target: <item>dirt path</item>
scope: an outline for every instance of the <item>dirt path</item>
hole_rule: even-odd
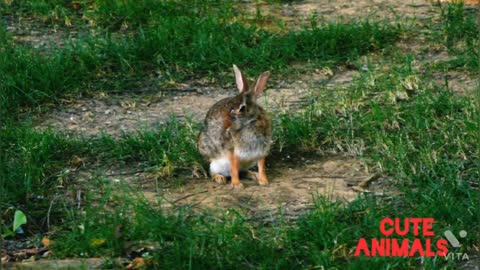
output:
[[[174,211],[184,207],[194,210],[206,210],[210,212],[222,214],[231,209],[236,209],[242,213],[248,218],[261,222],[273,222],[278,219],[280,215],[288,219],[295,219],[315,205],[312,199],[314,195],[322,195],[333,201],[350,202],[356,199],[360,193],[366,192],[378,196],[395,196],[401,194],[391,188],[392,181],[386,177],[381,177],[356,158],[332,154],[327,155],[293,158],[289,157],[269,163],[268,170],[270,181],[269,186],[259,186],[256,181],[247,177],[242,177],[243,189],[234,189],[228,184],[222,185],[204,176],[192,176],[182,175],[175,181],[165,181],[148,172],[141,172],[130,174],[131,168],[123,168],[103,172],[83,170],[77,175],[78,181],[88,183],[94,174],[118,184],[128,184],[137,190],[141,190],[148,201],[155,205],[160,201],[162,206],[169,210]]]
[[[195,86],[195,81],[191,84],[185,84],[180,88],[165,92],[159,91],[153,94],[127,95],[118,96],[108,95],[96,98],[81,99],[67,102],[37,119],[39,129],[51,128],[55,130],[71,132],[88,136],[99,135],[103,133],[114,136],[118,136],[125,132],[130,133],[142,129],[150,130],[164,123],[174,117],[181,120],[188,118],[198,122],[203,120],[208,109],[217,101],[225,97],[235,95],[238,91],[232,87],[228,90],[210,86]],[[305,80],[288,81],[284,80],[273,82],[273,86],[260,98],[259,103],[270,112],[299,111],[309,95],[313,84],[327,84],[327,88],[349,83],[353,80],[352,72],[347,72],[334,76],[329,77],[321,72],[315,73],[308,76],[303,76]],[[359,72],[354,72],[357,76]]]
[[[241,190],[232,189],[229,185],[220,185],[209,179],[200,179],[188,182],[181,190],[162,190],[168,204],[175,206],[189,206],[204,209],[216,209],[223,212],[232,208],[242,209],[249,218],[264,222],[274,222],[279,214],[288,219],[295,219],[313,206],[312,196],[316,194],[325,196],[334,201],[351,202],[359,196],[357,185],[366,179],[372,177],[372,173],[367,171],[364,165],[356,159],[338,156],[329,156],[322,158],[306,159],[294,165],[290,162],[276,162],[269,171],[271,181],[268,186],[259,186],[255,180],[242,179],[245,188]],[[369,185],[368,191],[378,195],[393,195],[385,190],[389,189],[386,179],[382,178]]]
[[[258,9],[263,16],[280,19],[290,27],[302,27],[311,25],[311,18],[315,13],[319,24],[333,22],[352,22],[367,19],[371,21],[377,21],[382,20],[397,23],[402,23],[414,18],[420,21],[438,20],[440,16],[438,9],[438,2],[433,0],[416,0],[396,1],[374,0],[361,0],[355,1],[345,0],[327,1],[306,0],[302,1],[293,1],[283,4],[274,4],[261,1],[257,4],[257,1],[245,1],[246,10],[253,14],[257,14]],[[478,0],[466,0],[467,5],[476,4]],[[444,0],[439,2],[448,2]]]

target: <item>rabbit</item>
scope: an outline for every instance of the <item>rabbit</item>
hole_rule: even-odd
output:
[[[265,88],[270,75],[268,71],[260,75],[251,88],[248,87],[248,83],[245,77],[235,64],[233,66],[236,82],[239,94],[235,96],[222,99],[216,103],[208,110],[204,122],[204,127],[198,137],[198,148],[201,154],[210,161],[210,174],[217,183],[226,184],[227,177],[231,176],[231,186],[235,188],[244,188],[239,178],[240,171],[246,171],[250,174],[254,174],[261,186],[269,183],[266,171],[266,158],[270,150],[272,142],[272,124],[271,119],[264,109],[256,103],[257,98],[261,95]],[[257,163],[258,169],[258,174],[247,171]]]

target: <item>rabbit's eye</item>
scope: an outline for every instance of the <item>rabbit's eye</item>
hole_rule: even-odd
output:
[[[245,112],[246,105],[245,107],[245,105],[241,105],[239,109],[239,112]]]

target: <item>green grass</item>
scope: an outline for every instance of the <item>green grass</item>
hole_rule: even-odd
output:
[[[245,220],[242,213],[232,214],[218,218],[197,215],[186,208],[177,215],[170,215],[153,207],[135,192],[126,187],[120,187],[100,177],[91,184],[96,187],[87,193],[87,212],[64,217],[60,211],[72,211],[64,204],[55,215],[68,223],[55,239],[60,243],[55,248],[57,256],[102,256],[114,257],[128,253],[130,249],[127,243],[144,241],[158,245],[149,259],[154,266],[161,268],[230,268],[240,265],[245,267],[294,268],[316,265],[357,269],[369,266],[380,269],[387,267],[413,267],[418,263],[411,259],[354,259],[351,253],[360,237],[379,237],[378,224],[383,217],[432,217],[436,219],[435,231],[439,234],[446,229],[454,231],[466,229],[471,237],[465,240],[466,245],[473,244],[480,231],[478,225],[480,196],[472,187],[478,182],[479,153],[478,140],[478,108],[475,102],[444,90],[420,85],[417,94],[408,100],[386,103],[381,89],[398,84],[413,73],[399,67],[397,76],[388,76],[378,79],[379,84],[374,87],[360,79],[353,88],[343,92],[340,96],[349,103],[365,104],[356,111],[347,111],[346,115],[339,114],[337,98],[322,96],[313,104],[309,114],[294,116],[282,115],[276,119],[276,152],[283,145],[281,154],[298,149],[298,139],[305,142],[318,140],[316,144],[303,144],[305,150],[319,148],[321,140],[329,143],[320,147],[327,150],[343,145],[343,149],[362,140],[366,146],[363,156],[380,165],[386,175],[391,175],[394,186],[404,193],[388,203],[372,197],[364,197],[346,206],[329,202],[327,198],[318,198],[317,207],[295,226],[262,227]],[[63,139],[60,135],[49,133],[39,134],[33,131],[24,135],[16,133],[1,141],[12,141],[27,154],[20,156],[17,164],[29,164],[31,168],[23,169],[19,166],[14,170],[7,168],[5,172],[18,171],[61,170],[61,167],[41,167],[47,159],[50,166],[74,153],[88,160],[94,157],[107,163],[111,161],[119,162],[146,161],[161,167],[166,156],[174,168],[193,166],[201,160],[193,146],[192,136],[199,127],[173,122],[158,131],[129,135],[117,140],[107,137],[86,140],[82,142]],[[39,209],[38,200],[21,206],[23,210],[32,215],[31,207]],[[437,269],[443,262],[427,260],[428,269]],[[94,243],[98,240],[106,240],[105,244],[97,247]],[[36,185],[39,191],[45,190],[44,182]],[[385,125],[394,121],[398,121],[398,127]],[[122,231],[121,237],[115,234],[120,227]],[[22,202],[21,198],[11,204]]]
[[[463,3],[459,2],[460,3],[449,3],[442,7],[441,13],[442,25],[442,30],[438,33],[436,38],[442,42],[447,48],[450,54],[455,55],[456,58],[445,63],[446,69],[464,69],[472,71],[478,71],[480,67],[478,59],[479,59],[480,43],[479,25],[480,21],[478,19],[479,14],[478,10],[472,9],[466,9]]]
[[[3,128],[0,134],[2,154],[0,170],[3,181],[0,186],[0,190],[2,194],[2,204],[47,210],[46,206],[38,205],[38,198],[48,198],[55,187],[69,184],[68,180],[74,158],[79,157],[90,164],[101,162],[104,166],[113,163],[144,161],[149,163],[145,166],[154,166],[158,169],[161,176],[172,176],[178,170],[201,166],[201,158],[195,146],[198,129],[198,125],[192,124],[184,124],[174,120],[154,131],[144,131],[125,135],[118,140],[106,135],[95,138],[83,138],[62,134],[55,133],[51,131],[39,132],[26,125],[20,126],[9,124]],[[38,215],[43,216],[45,212]]]
[[[403,31],[401,27],[371,22],[359,22],[355,24],[330,24],[281,34],[242,24],[234,2],[216,1],[200,2],[146,1],[96,1],[95,8],[86,1],[79,1],[85,16],[78,16],[67,1],[17,1],[1,7],[3,12],[20,14],[65,27],[65,17],[86,35],[53,52],[38,50],[14,40],[2,27],[0,33],[0,210],[3,224],[10,224],[12,209],[20,209],[28,215],[27,235],[42,233],[53,227],[54,254],[58,257],[132,257],[135,247],[153,246],[146,258],[152,268],[168,269],[203,268],[263,268],[292,269],[322,267],[329,269],[455,269],[456,262],[428,259],[422,264],[415,258],[354,258],[353,253],[359,239],[379,237],[378,224],[384,217],[433,217],[436,221],[434,228],[438,238],[447,228],[455,232],[467,229],[468,237],[462,240],[461,252],[470,251],[480,236],[480,194],[478,190],[480,175],[480,101],[470,97],[462,97],[430,83],[421,71],[415,69],[415,55],[405,55],[390,47]],[[174,214],[153,206],[134,188],[108,180],[100,171],[110,166],[140,164],[163,180],[180,178],[186,172],[206,166],[195,147],[195,141],[201,124],[190,121],[182,122],[174,119],[154,130],[133,132],[116,138],[105,135],[89,138],[49,131],[38,131],[25,119],[25,115],[55,103],[62,98],[73,98],[96,91],[127,90],[136,85],[130,81],[148,80],[155,74],[163,74],[161,80],[208,76],[223,79],[233,62],[255,72],[271,69],[274,74],[288,74],[292,63],[310,63],[314,67],[334,67],[347,62],[360,66],[359,57],[373,51],[379,52],[389,69],[369,64],[347,90],[315,88],[303,113],[275,115],[274,124],[274,156],[335,151],[356,156],[379,168],[401,194],[388,199],[365,195],[349,204],[332,203],[327,197],[314,196],[316,205],[313,210],[294,223],[285,221],[264,226],[248,219],[241,210],[231,209],[223,215],[181,208]],[[463,6],[449,6],[443,12],[444,20],[432,35],[443,38],[453,53],[465,54],[475,61],[478,38],[472,29],[474,21],[465,16]],[[99,170],[88,183],[77,183],[74,176],[78,158],[84,161],[83,167]],[[86,193],[80,211],[74,200],[76,187]],[[471,43],[473,51],[458,51],[458,42]]]
[[[377,50],[394,42],[401,31],[395,26],[364,22],[348,25],[330,24],[285,34],[276,34],[253,26],[249,27],[234,21],[236,17],[229,2],[222,2],[219,8],[210,8],[210,2],[196,2],[192,5],[185,2],[159,1],[142,1],[143,9],[152,5],[151,16],[139,16],[142,9],[131,1],[114,1],[117,5],[107,8],[109,1],[96,1],[95,7],[88,11],[105,20],[101,25],[107,25],[118,17],[131,18],[135,30],[124,35],[119,35],[111,32],[110,28],[98,30],[99,34],[90,34],[81,39],[68,42],[63,48],[47,53],[32,49],[26,44],[19,44],[11,39],[4,28],[0,29],[0,58],[1,94],[0,98],[2,111],[16,110],[25,106],[38,106],[45,103],[55,103],[59,98],[107,89],[118,91],[127,91],[141,86],[141,81],[160,75],[155,81],[160,84],[169,81],[173,78],[181,79],[207,76],[221,78],[230,73],[232,62],[250,71],[257,72],[273,69],[287,71],[292,62],[308,61],[318,67],[338,64],[355,58],[370,51]],[[29,1],[19,1],[11,5],[26,6],[36,12],[43,12],[43,5],[57,5],[47,2],[33,4]],[[144,23],[136,22],[142,18],[149,18],[149,22]],[[141,10],[135,10],[129,6],[122,6],[127,3]],[[123,13],[127,11],[134,13],[127,16]]]

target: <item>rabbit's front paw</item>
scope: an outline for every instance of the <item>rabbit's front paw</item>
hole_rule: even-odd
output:
[[[226,184],[227,180],[227,177],[219,174],[215,174],[213,178],[214,178],[215,182],[217,182],[219,184]]]
[[[269,184],[269,183],[268,179],[266,175],[262,176],[260,175],[258,178],[258,182],[260,186],[265,186]]]
[[[244,189],[244,185],[240,182],[235,183],[233,182],[232,181],[231,187],[236,190],[240,190]]]

